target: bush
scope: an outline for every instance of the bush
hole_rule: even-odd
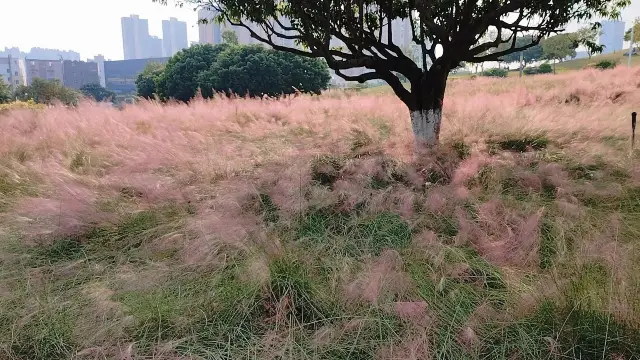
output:
[[[1,79],[0,80],[0,104],[6,103],[11,101],[12,97],[12,95],[10,87]]]
[[[95,101],[99,102],[108,100],[113,102],[116,98],[116,93],[103,87],[98,83],[92,84],[87,84],[81,87],[80,91],[84,96],[93,98]]]
[[[524,74],[527,75],[543,74],[552,73],[553,69],[551,65],[547,63],[544,63],[537,67],[533,66],[534,67],[528,67],[523,70]]]
[[[594,67],[601,70],[610,69],[612,69],[616,67],[618,63],[614,60],[602,60],[595,64]]]
[[[66,105],[77,105],[78,92],[70,88],[65,87],[59,79],[47,80],[39,78],[35,78],[30,86],[21,86],[16,89],[15,95],[17,99],[23,101],[32,100],[36,103],[41,104],[53,104],[57,102],[60,102]]]
[[[26,101],[16,101],[4,104],[0,104],[0,115],[4,112],[16,109],[25,109],[40,110],[46,107],[42,104],[38,104],[32,100],[28,100]]]
[[[497,77],[506,78],[508,75],[508,70],[506,69],[497,68],[493,68],[487,70],[482,73],[483,76],[492,77]]]
[[[541,74],[546,74],[551,73],[553,72],[553,68],[551,64],[547,63],[542,63],[538,68],[538,73]]]

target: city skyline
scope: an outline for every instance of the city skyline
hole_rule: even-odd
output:
[[[99,54],[105,55],[105,59],[118,60],[124,59],[122,39],[121,18],[136,14],[149,21],[149,35],[162,38],[162,21],[173,17],[187,24],[188,41],[198,41],[197,13],[189,8],[179,8],[172,5],[164,6],[148,0],[111,0],[108,7],[96,8],[97,3],[81,0],[62,0],[54,2],[46,0],[33,0],[28,6],[38,8],[38,12],[29,12],[29,21],[34,23],[33,30],[25,26],[24,17],[13,16],[0,21],[0,32],[6,36],[0,36],[0,49],[17,47],[24,51],[37,47],[50,49],[71,50],[79,52],[82,60],[90,59]],[[3,12],[19,14],[26,12],[27,8],[24,3],[13,1],[3,5]],[[36,31],[42,27],[48,31]]]
[[[164,6],[148,0],[112,0],[109,7],[100,8],[100,16],[76,16],[72,14],[92,14],[96,12],[95,4],[82,0],[61,0],[54,3],[46,0],[34,0],[28,4],[40,10],[29,16],[30,21],[48,29],[45,33],[25,28],[22,17],[10,17],[0,22],[0,33],[11,35],[0,37],[0,49],[18,47],[23,51],[35,47],[75,51],[80,53],[82,61],[103,53],[106,59],[119,60],[124,59],[120,18],[136,14],[149,21],[149,35],[164,39],[162,31],[162,21],[172,17],[187,24],[187,44],[199,41],[198,14],[191,8],[179,8],[172,5]],[[635,15],[640,15],[640,0],[632,0],[632,4],[623,11],[622,18],[628,29]],[[3,5],[3,11],[10,13],[21,13],[27,9],[18,2],[9,2]],[[578,24],[569,24],[567,31],[573,31],[578,28]],[[101,31],[81,31],[98,27]],[[21,31],[14,30],[23,27]],[[68,11],[72,7],[73,12]]]

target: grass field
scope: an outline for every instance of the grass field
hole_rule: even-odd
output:
[[[628,66],[628,56],[623,55],[628,49],[611,54],[599,55],[595,55],[590,59],[586,58],[570,60],[560,63],[556,63],[557,71],[563,71],[580,70],[588,66],[588,65],[597,63],[604,60],[612,60],[617,61],[619,66]],[[634,55],[631,59],[631,65],[635,66],[640,64],[640,56]]]
[[[0,113],[0,359],[638,359],[640,355],[640,160],[629,149],[630,115],[640,103],[639,70],[622,68],[603,72],[591,70],[518,79],[454,79],[448,86],[440,148],[415,151],[406,108],[390,93],[330,93],[279,100],[236,99],[196,100],[191,105],[142,103],[119,110],[84,102],[77,108],[21,109]]]

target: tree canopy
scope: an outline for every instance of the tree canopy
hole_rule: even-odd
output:
[[[624,39],[626,41],[630,41],[632,45],[632,47],[637,47],[640,42],[640,17],[636,17],[634,21],[633,27],[634,31],[633,39],[631,39],[631,28],[630,28],[625,32]]]
[[[600,24],[596,24],[589,26],[584,27],[578,30],[574,35],[575,41],[580,45],[584,46],[587,52],[589,58],[591,58],[594,54],[601,53],[604,49],[605,46],[598,44],[598,37],[600,33]]]
[[[237,46],[231,47],[221,53],[209,70],[201,74],[199,83],[203,96],[208,97],[212,96],[212,90],[241,95],[263,95],[276,96],[293,93],[297,90],[304,92],[318,93],[327,87],[330,77],[327,66],[324,62],[295,55],[267,49],[259,45]]]
[[[543,56],[543,52],[541,44],[536,44],[532,46],[527,48],[527,46],[533,43],[536,39],[529,36],[520,36],[516,38],[516,46],[525,49],[520,52],[514,52],[503,56],[502,59],[504,62],[511,63],[520,61],[520,53],[522,53],[523,58],[523,62],[526,64],[540,60]],[[496,49],[500,51],[505,49],[511,45],[509,44],[504,44]]]
[[[9,86],[9,85],[6,84],[2,78],[0,78],[0,104],[10,102],[12,98],[12,92]]]
[[[324,0],[320,1],[292,0],[177,0],[178,3],[211,10],[218,14],[216,19],[246,29],[252,37],[277,49],[308,57],[323,58],[336,74],[347,80],[363,82],[378,79],[386,81],[410,110],[414,133],[419,142],[431,145],[438,142],[443,99],[448,75],[460,62],[475,63],[500,59],[504,56],[536,45],[542,38],[559,31],[572,20],[585,21],[595,16],[608,17],[619,15],[620,9],[629,4],[630,0],[566,0],[562,1],[520,0],[463,0],[459,1],[443,0]],[[421,48],[421,61],[416,63],[400,49],[400,45],[392,41],[399,30],[394,24],[401,22],[410,39]],[[534,40],[526,46],[518,46],[515,39],[522,35],[530,35]],[[363,72],[353,75],[343,72],[353,68],[363,68]],[[396,74],[400,74],[409,80],[410,87],[406,88]],[[511,44],[507,49],[486,53],[502,44]],[[488,39],[484,36],[494,29],[497,36]],[[436,48],[441,48],[442,52],[437,57]],[[154,0],[165,3],[169,0]]]
[[[550,37],[546,39],[542,42],[543,53],[545,58],[549,60],[562,60],[568,57],[575,57],[578,44],[572,34],[564,33]]]
[[[50,80],[46,80],[39,78],[34,78],[30,86],[21,86],[16,89],[15,95],[17,99],[22,101],[31,100],[43,104],[52,104],[59,101],[66,105],[73,105],[77,103],[77,92],[72,89],[64,87],[58,79]]]
[[[90,97],[99,102],[106,100],[114,101],[116,97],[116,93],[103,87],[97,83],[87,84],[80,88],[80,92],[85,96]]]
[[[148,99],[152,99],[156,93],[158,86],[159,78],[163,73],[165,69],[165,65],[160,63],[154,62],[149,62],[145,67],[142,73],[138,74],[135,81],[137,94],[139,96]]]
[[[151,62],[136,79],[137,94],[147,99],[157,96],[163,100],[173,99],[187,101],[194,97],[199,88],[203,97],[208,98],[219,92],[244,96],[260,96],[264,95],[275,96],[294,93],[296,91],[318,93],[327,88],[331,78],[326,63],[319,59],[313,59],[270,49],[260,45],[239,45],[219,44],[214,46],[204,45],[196,52],[184,51],[171,58],[166,66]],[[210,56],[205,63],[204,56]]]
[[[214,46],[207,44],[202,45],[196,45],[186,49],[181,50],[168,61],[163,72],[156,80],[158,96],[165,99],[170,97],[182,101],[187,101],[194,97],[199,86],[198,81],[198,77],[200,73],[209,69],[220,52],[224,51],[229,45],[225,44]]]
[[[238,45],[239,41],[237,35],[234,31],[230,31],[228,30],[223,32],[221,36],[224,43],[234,45]]]

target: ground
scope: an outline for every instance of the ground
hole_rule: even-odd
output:
[[[640,102],[640,69],[620,69],[502,79],[454,79],[448,84],[440,146],[430,150],[415,150],[406,107],[391,94],[337,92],[279,100],[239,99],[196,100],[191,105],[142,103],[119,110],[88,103],[71,108],[1,110],[0,117],[0,359],[609,359],[640,358],[640,170],[637,153],[630,149],[630,114]]]

